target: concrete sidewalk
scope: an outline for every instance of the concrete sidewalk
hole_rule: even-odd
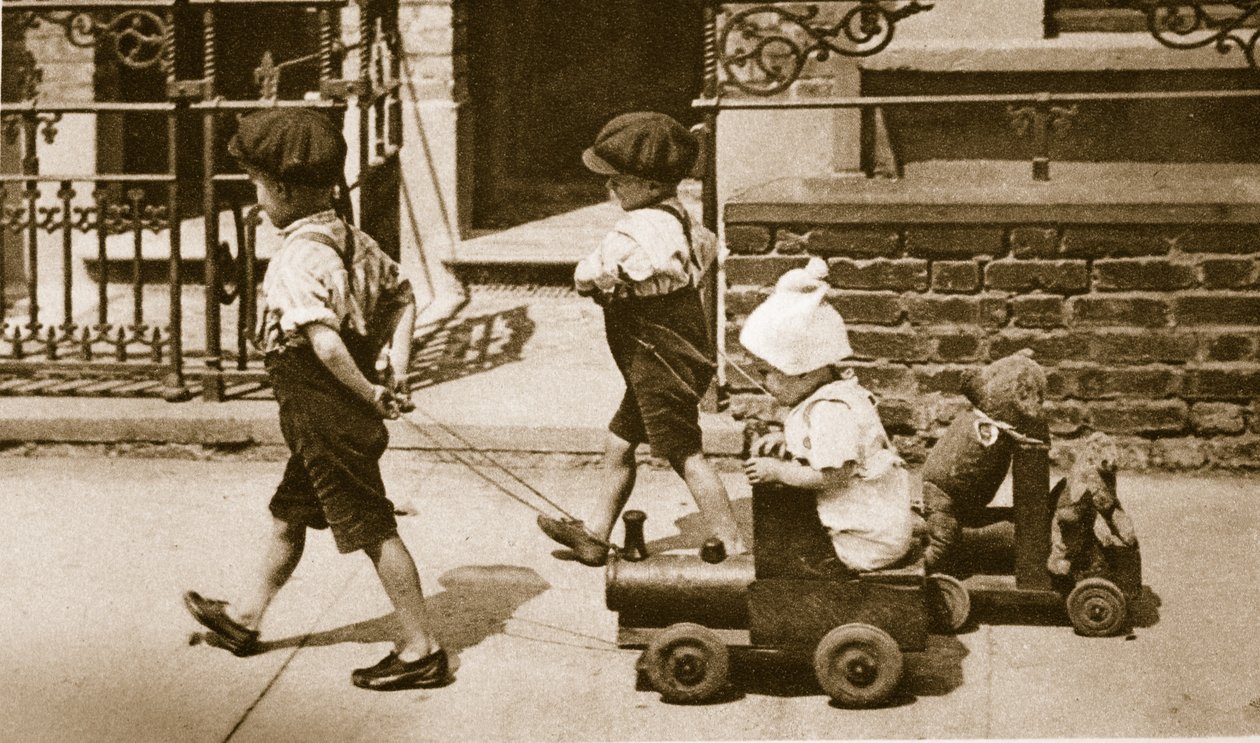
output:
[[[967,738],[1260,735],[1260,646],[1254,638],[1260,589],[1260,505],[1255,479],[1121,475],[1121,496],[1142,538],[1145,580],[1155,598],[1131,638],[1085,639],[1064,626],[983,624],[955,637],[935,637],[926,653],[911,659],[902,698],[889,708],[864,711],[834,709],[814,686],[809,669],[782,663],[737,664],[738,693],[722,703],[699,707],[665,706],[653,692],[635,690],[635,653],[614,648],[615,616],[603,607],[603,572],[551,558],[551,545],[532,525],[533,515],[460,466],[424,461],[413,452],[391,452],[384,462],[390,493],[414,506],[419,515],[400,518],[402,535],[417,555],[439,634],[458,659],[457,681],[446,689],[382,694],[350,687],[349,669],[374,662],[388,649],[389,607],[366,558],[336,555],[327,534],[314,535],[291,585],[280,594],[264,628],[266,653],[245,659],[188,640],[195,627],[178,600],[186,588],[229,598],[266,527],[265,498],[281,473],[275,463],[43,457],[0,459],[0,574],[3,677],[0,681],[0,713],[6,741],[365,741]],[[646,510],[650,550],[697,542],[695,509],[672,473],[644,468],[632,505]],[[596,470],[536,468],[519,473],[576,514],[589,511]],[[733,474],[726,477],[741,516],[747,517],[747,483]]]
[[[420,345],[413,368],[417,411],[402,421],[389,422],[392,449],[481,449],[590,455],[602,451],[606,425],[620,399],[624,387],[604,341],[601,309],[591,301],[560,288],[480,287],[472,292],[468,305],[438,334]],[[74,397],[0,397],[0,442],[77,443],[170,443],[214,447],[283,446],[274,402],[267,400],[169,403],[153,398]],[[702,422],[707,450],[718,455],[738,455],[742,444],[742,427],[727,415],[704,414]]]

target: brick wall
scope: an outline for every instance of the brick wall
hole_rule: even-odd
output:
[[[810,254],[826,258],[831,266],[831,301],[847,320],[859,378],[878,395],[885,424],[908,459],[917,460],[965,401],[957,394],[962,372],[1028,346],[1049,372],[1047,408],[1055,440],[1052,457],[1069,460],[1074,442],[1093,429],[1115,435],[1128,468],[1260,468],[1260,230],[1253,226],[1099,225],[827,225],[727,224],[727,350],[734,361],[759,369],[737,343],[742,321],[784,270],[804,264]],[[774,407],[737,371],[728,369],[732,413],[745,419],[772,416]]]
[[[71,43],[61,27],[51,23],[42,23],[24,32],[25,47],[42,73],[38,87],[40,96],[44,100],[62,102],[91,102],[94,96],[94,50],[90,47],[78,47]]]
[[[420,100],[461,100],[465,95],[466,75],[464,5],[463,0],[399,0],[399,31],[407,66],[403,74],[409,76],[411,86]]]

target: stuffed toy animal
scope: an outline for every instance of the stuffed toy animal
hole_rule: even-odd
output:
[[[1044,369],[1033,360],[1031,350],[1024,349],[968,375],[961,390],[974,407],[956,416],[946,431],[928,453],[923,469],[923,505],[927,526],[928,543],[925,557],[929,569],[940,571],[947,569],[963,526],[978,527],[992,522],[986,511],[1007,474],[1017,443],[1026,440],[1049,441],[1048,429],[1042,417],[1046,379]]]
[[[1104,548],[1136,548],[1137,541],[1132,522],[1120,505],[1116,493],[1117,450],[1111,438],[1102,433],[1093,433],[1085,441],[1062,488],[1052,523],[1051,550],[1047,563],[1048,570],[1055,575],[1083,578],[1098,574],[1107,568]]]

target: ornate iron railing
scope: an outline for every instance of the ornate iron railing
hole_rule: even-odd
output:
[[[789,90],[805,76],[810,62],[826,62],[834,55],[844,57],[867,57],[881,52],[892,42],[898,22],[932,9],[933,4],[916,0],[827,0],[811,3],[728,3],[712,0],[704,5],[704,67],[702,97],[695,105],[706,112],[704,120],[698,129],[705,144],[703,158],[702,210],[707,228],[717,230],[716,144],[718,111],[726,94],[761,97],[774,96]]]
[[[892,43],[897,23],[905,18],[932,8],[932,4],[911,0],[901,3],[862,0],[836,15],[822,13],[820,5],[779,5],[763,4],[734,10],[725,17],[716,43],[726,86],[741,92],[756,95],[771,95],[785,91],[800,78],[808,61],[826,62],[832,55],[859,57],[874,55]]]
[[[354,116],[357,138],[345,202],[358,195],[357,220],[395,255],[398,249],[397,172],[401,130],[395,47],[397,42],[396,0],[280,0],[220,2],[213,0],[108,0],[86,3],[37,0],[6,0],[3,6],[6,42],[24,41],[28,32],[57,26],[72,47],[95,49],[95,62],[160,75],[164,96],[148,102],[49,100],[35,53],[8,54],[6,97],[0,108],[6,145],[17,153],[21,172],[0,173],[0,285],[6,289],[0,312],[0,392],[57,390],[79,393],[158,392],[170,400],[189,399],[197,390],[208,400],[221,400],[233,390],[257,390],[265,378],[250,344],[260,263],[257,253],[259,214],[243,177],[220,154],[233,116],[266,107],[315,107],[338,117]],[[98,128],[105,117],[159,117],[165,131],[146,132],[164,142],[166,169],[139,173],[49,173],[41,168],[41,155],[57,144],[70,117],[86,117]],[[230,95],[219,83],[222,13],[241,13],[252,7],[287,8],[316,16],[315,51],[275,62],[276,49],[265,49],[254,75],[255,96]],[[283,73],[299,67],[315,68],[315,88],[281,97]],[[198,265],[185,259],[188,240],[204,241],[203,276],[186,275]],[[201,229],[184,218],[197,189],[200,193]],[[345,20],[353,22],[357,34],[340,32]],[[228,234],[221,234],[220,216],[229,216]],[[200,153],[184,152],[199,136]]]
[[[1225,2],[1197,0],[1130,0],[1131,4],[1145,13],[1148,29],[1155,39],[1165,46],[1175,49],[1193,49],[1213,46],[1223,55],[1236,48],[1242,51],[1250,67],[1257,68],[1257,44],[1260,40],[1260,0],[1229,0]]]

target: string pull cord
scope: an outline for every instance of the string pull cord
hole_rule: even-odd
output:
[[[456,431],[418,406],[413,410],[439,429],[482,457],[494,468],[506,475],[567,519],[573,521],[579,520],[565,509],[538,489],[478,447],[474,445]],[[530,508],[541,515],[551,516],[535,505],[524,500],[496,480],[490,478],[479,470],[469,461],[453,450],[449,450],[453,457],[493,485],[502,492]],[[402,420],[406,421],[409,426],[436,444],[442,444],[437,438],[417,424],[404,416]]]

